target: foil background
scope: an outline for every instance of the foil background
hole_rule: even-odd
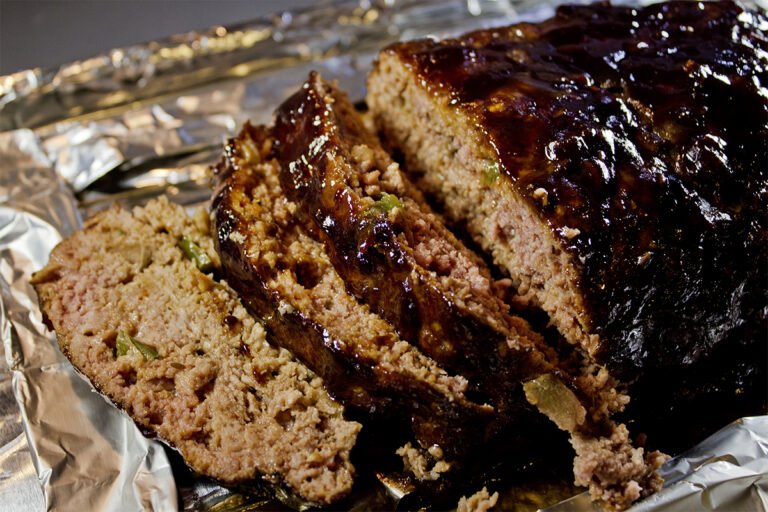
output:
[[[347,2],[268,17],[230,27],[217,27],[121,49],[53,69],[31,69],[0,78],[0,332],[2,336],[0,367],[0,510],[183,510],[276,507],[270,496],[240,496],[178,468],[160,444],[144,437],[125,414],[108,404],[66,361],[44,324],[28,277],[44,265],[53,246],[80,226],[81,219],[117,201],[131,206],[163,193],[190,207],[205,205],[209,197],[208,168],[217,159],[222,142],[249,118],[253,123],[269,122],[273,109],[315,69],[335,80],[355,98],[363,97],[365,76],[377,50],[391,41],[429,35],[443,36],[521,20],[535,21],[551,14],[556,1],[514,0],[390,0],[379,2]],[[768,417],[742,419],[664,467],[668,489],[637,506],[636,510],[768,510]],[[550,510],[595,510],[582,494]],[[359,510],[380,506],[377,492],[359,498]]]

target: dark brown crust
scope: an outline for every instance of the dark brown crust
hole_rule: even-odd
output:
[[[540,336],[532,332],[525,321],[506,315],[507,306],[495,297],[474,298],[486,306],[480,313],[459,303],[461,292],[478,293],[468,285],[456,291],[447,283],[440,281],[436,273],[418,263],[414,255],[416,224],[431,225],[434,232],[426,236],[436,237],[473,264],[479,275],[490,281],[490,273],[457,239],[430,216],[426,206],[418,204],[420,196],[401,195],[398,216],[376,211],[369,205],[381,195],[370,196],[348,183],[364,173],[351,157],[354,145],[364,145],[374,153],[382,175],[392,163],[375,138],[362,126],[362,120],[345,95],[313,73],[301,89],[277,110],[274,152],[281,164],[281,182],[288,197],[296,202],[324,241],[335,267],[351,291],[397,328],[399,333],[447,368],[467,377],[474,391],[496,407],[496,428],[513,422],[528,423],[536,420],[537,413],[523,398],[520,383],[544,374],[558,371],[542,352],[556,358],[545,345],[537,346]],[[407,194],[413,189],[401,175],[404,184],[397,188]]]
[[[573,255],[589,319],[588,331],[601,336],[600,358],[631,378],[646,368],[686,366],[705,356],[744,323],[761,325],[765,333],[765,284],[768,279],[768,242],[765,156],[768,152],[768,102],[765,96],[767,20],[764,10],[750,10],[732,2],[672,2],[636,9],[601,4],[561,7],[554,18],[544,22],[476,32],[457,39],[442,41],[423,40],[397,44],[385,50],[405,62],[428,90],[451,99],[451,104],[474,120],[495,148],[503,174]],[[548,194],[545,206],[535,195],[543,190]]]
[[[216,179],[218,184],[212,205],[212,218],[216,234],[215,241],[227,279],[251,311],[264,322],[274,341],[288,349],[323,378],[328,389],[344,404],[384,418],[393,417],[409,420],[415,436],[425,446],[440,445],[448,458],[464,452],[479,441],[477,433],[483,431],[490,409],[470,402],[459,391],[451,395],[443,394],[426,383],[406,378],[396,371],[387,371],[377,366],[377,362],[355,352],[350,340],[340,339],[310,318],[301,309],[280,307],[285,298],[269,283],[274,271],[249,254],[246,244],[236,240],[232,233],[248,233],[249,228],[233,203],[233,192],[240,191],[246,195],[259,181],[259,172],[241,168],[237,161],[245,141],[253,141],[255,147],[261,147],[270,134],[263,128],[246,125],[240,135],[229,143],[225,157],[217,168]],[[370,343],[390,343],[383,338]]]

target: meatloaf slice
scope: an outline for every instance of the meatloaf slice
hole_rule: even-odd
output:
[[[326,244],[332,263],[352,292],[397,328],[400,334],[448,369],[466,376],[473,391],[495,407],[495,428],[505,427],[506,442],[512,442],[517,428],[543,419],[531,403],[572,435],[577,454],[576,469],[580,482],[589,482],[609,505],[620,506],[656,490],[659,455],[631,447],[624,428],[611,422],[610,413],[622,408],[625,398],[617,395],[604,371],[594,375],[579,369],[572,375],[558,363],[556,355],[523,319],[510,315],[507,306],[497,297],[488,268],[447,230],[369,131],[345,94],[313,73],[303,87],[276,111],[274,152],[280,162],[281,182],[287,196],[296,202],[300,215],[313,225],[312,233]]]
[[[560,7],[553,18],[538,24],[525,23],[477,32],[445,41],[421,40],[395,44],[382,51],[368,81],[367,101],[375,123],[389,143],[403,153],[407,169],[442,206],[451,222],[464,225],[471,235],[511,277],[523,298],[542,308],[565,337],[630,380],[652,369],[687,367],[708,356],[738,328],[755,323],[766,332],[766,282],[768,278],[768,202],[764,187],[768,174],[768,94],[764,85],[768,56],[764,50],[768,23],[765,13],[729,1],[660,3],[640,9],[603,4]]]
[[[487,421],[491,408],[471,402],[464,393],[468,384],[463,377],[450,375],[433,360],[400,338],[391,326],[347,293],[344,282],[334,269],[322,244],[310,236],[310,228],[296,216],[296,205],[285,197],[279,182],[279,164],[271,157],[272,139],[268,129],[246,125],[238,136],[228,144],[225,156],[217,169],[218,184],[212,207],[212,217],[217,235],[216,242],[227,278],[254,314],[262,318],[275,340],[298,356],[323,377],[331,392],[347,405],[378,415],[397,416],[411,420],[414,434],[422,446],[438,445],[448,458],[464,450]]]
[[[258,478],[285,487],[292,495],[313,504],[330,504],[347,494],[352,487],[354,470],[349,457],[361,425],[343,419],[344,408],[327,394],[319,377],[285,351],[268,345],[264,328],[248,314],[231,288],[203,272],[219,268],[205,213],[190,219],[181,207],[161,198],[131,212],[116,206],[87,220],[83,229],[61,243],[52,252],[48,265],[32,277],[47,323],[55,329],[61,350],[95,387],[126,412],[143,428],[176,447],[193,470],[227,484],[246,483]]]

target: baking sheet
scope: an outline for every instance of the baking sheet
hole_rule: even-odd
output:
[[[246,503],[265,506],[261,496],[244,497],[179,470],[159,443],[144,438],[130,420],[91,389],[62,356],[43,323],[28,276],[43,266],[52,247],[79,226],[82,218],[118,200],[131,206],[163,193],[188,206],[204,205],[209,196],[208,168],[217,158],[222,142],[246,120],[269,122],[272,110],[314,69],[335,80],[355,98],[363,97],[364,77],[377,50],[390,41],[426,35],[447,36],[476,28],[542,18],[552,13],[552,2],[471,0],[463,1],[412,0],[344,3],[270,17],[232,27],[218,27],[122,49],[54,69],[25,71],[0,78],[0,165],[0,292],[4,362],[0,361],[0,505],[10,510],[73,509],[130,510],[233,509]],[[731,509],[735,506],[767,510],[768,421],[765,417],[745,419],[729,427],[693,451],[664,467],[670,488],[635,508],[647,510]],[[592,510],[593,505],[582,495],[560,504],[553,510]]]

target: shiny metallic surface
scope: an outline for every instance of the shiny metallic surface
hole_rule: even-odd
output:
[[[37,126],[161,96],[224,79],[266,74],[305,62],[318,61],[341,54],[373,52],[388,42],[433,33],[454,32],[516,19],[519,10],[530,17],[533,10],[544,11],[550,3],[527,0],[486,0],[431,2],[420,0],[385,0],[378,2],[342,2],[336,5],[285,13],[230,27],[212,27],[205,31],[181,34],[165,40],[113,50],[103,55],[67,64],[55,69],[33,69],[12,74],[0,79],[0,130]]]
[[[222,142],[246,120],[269,122],[273,110],[315,69],[334,80],[354,98],[363,98],[365,76],[376,51],[389,42],[431,34],[442,37],[478,28],[549,16],[555,3],[530,0],[385,0],[378,2],[348,2],[266,18],[231,27],[218,27],[122,49],[54,69],[33,69],[0,78],[0,166],[0,272],[2,355],[0,362],[0,509],[163,510],[227,509],[246,504],[249,510],[275,507],[275,501],[255,492],[240,495],[188,474],[159,443],[146,439],[127,416],[109,404],[67,363],[43,321],[29,276],[45,264],[54,245],[79,227],[83,218],[117,201],[130,206],[162,194],[191,207],[206,204],[209,198],[209,167],[219,156]],[[695,500],[714,483],[709,502],[724,509],[760,498],[765,511],[768,431],[765,418],[745,419],[706,448],[719,462],[699,480],[678,480]],[[360,497],[357,509],[382,508],[382,488]],[[694,501],[663,502],[654,498],[647,503],[655,510],[681,510]],[[700,465],[695,453],[682,464],[679,458],[668,471],[687,474]],[[759,497],[745,502],[746,495]]]
[[[0,429],[3,434],[0,464],[7,478],[0,480],[4,506],[13,503],[13,510],[78,507],[82,509],[176,509],[177,493],[169,462],[161,445],[143,437],[126,415],[106,403],[74,369],[59,351],[55,339],[44,325],[29,278],[32,272],[44,264],[50,251],[59,240],[79,227],[81,216],[71,192],[51,167],[32,131],[19,130],[0,135],[0,195],[4,198],[0,210],[0,288],[3,303],[2,328],[4,358],[0,403],[4,412]],[[20,411],[11,400],[10,391],[21,406]]]

